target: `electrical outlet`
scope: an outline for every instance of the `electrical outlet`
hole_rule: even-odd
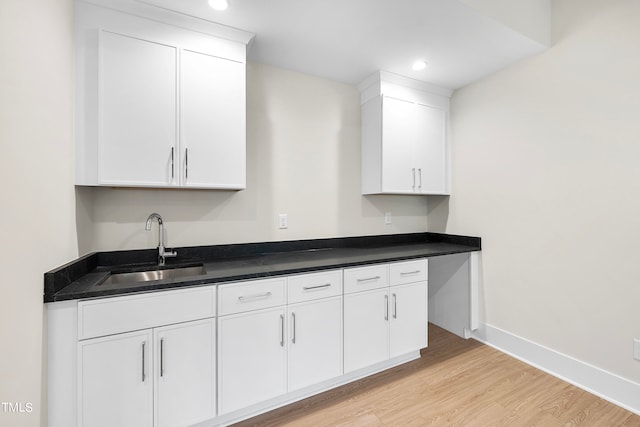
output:
[[[387,226],[388,225],[392,224],[391,213],[392,212],[386,212],[384,215],[384,222]]]
[[[279,214],[278,219],[278,223],[279,229],[287,229],[288,227],[288,215],[286,214]]]
[[[634,341],[634,359],[640,361],[640,338],[635,338]]]

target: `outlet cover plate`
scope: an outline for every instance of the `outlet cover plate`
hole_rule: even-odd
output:
[[[640,361],[640,338],[635,338],[634,341],[634,359]]]
[[[391,212],[386,212],[384,215],[384,222],[387,226],[388,225],[392,224]]]

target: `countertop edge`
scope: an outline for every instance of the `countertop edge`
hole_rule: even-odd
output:
[[[398,261],[480,251],[481,247],[481,239],[477,237],[453,235],[438,233],[409,233],[402,234],[348,237],[342,238],[268,242],[196,247],[174,248],[190,262],[196,261],[219,260],[242,258],[254,259],[275,254],[285,254],[315,249],[349,249],[356,251],[374,247],[383,249],[406,245],[425,245],[443,243],[460,247],[443,250],[386,257],[377,255],[369,258],[364,253],[358,261],[334,262],[320,265],[313,263],[292,268],[273,269],[256,273],[238,274],[193,280],[179,280],[132,287],[125,289],[108,289],[79,291],[64,293],[64,289],[99,267],[105,268],[149,262],[149,258],[155,259],[156,249],[125,251],[101,252],[90,253],[44,274],[44,302],[49,303],[87,298],[110,297],[128,294],[206,285],[244,280],[250,280],[282,275],[288,275],[340,268],[346,268],[374,263]]]

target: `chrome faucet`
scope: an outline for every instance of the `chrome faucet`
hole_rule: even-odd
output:
[[[152,220],[157,219],[159,227],[159,232],[158,255],[158,263],[161,267],[165,265],[165,259],[171,257],[177,257],[177,251],[165,251],[164,241],[164,237],[163,222],[162,217],[157,213],[151,213],[147,219],[145,228],[146,232],[151,230]]]

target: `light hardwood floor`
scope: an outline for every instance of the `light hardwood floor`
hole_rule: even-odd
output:
[[[466,426],[626,426],[640,426],[640,416],[636,415],[474,340],[464,340],[442,329],[429,324],[429,348],[424,350],[420,359],[245,421],[235,426]]]

